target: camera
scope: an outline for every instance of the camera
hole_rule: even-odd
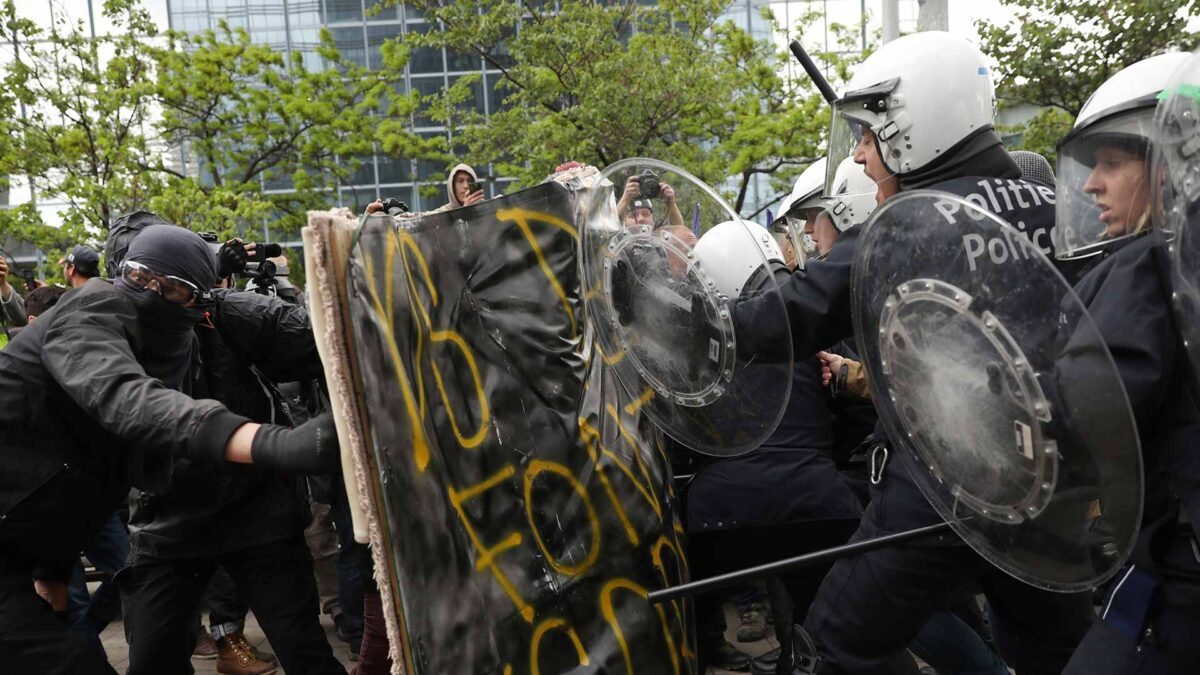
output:
[[[647,198],[652,199],[658,198],[660,194],[661,186],[658,175],[649,170],[647,170],[638,176],[639,180],[639,189],[642,195]]]
[[[382,202],[382,210],[389,215],[396,216],[406,214],[411,212],[407,203],[397,198],[388,198]]]

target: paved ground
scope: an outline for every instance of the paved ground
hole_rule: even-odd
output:
[[[118,621],[110,625],[101,636],[103,645],[108,655],[110,662],[119,673],[124,673],[128,663],[127,645],[125,641],[122,623]],[[728,631],[727,638],[742,650],[752,655],[759,655],[777,647],[772,629],[765,640],[753,643],[737,643],[735,634],[738,623],[737,613],[731,605],[726,605],[726,611]],[[348,646],[334,635],[333,623],[328,615],[322,615],[322,624],[338,658],[349,670],[352,665],[349,656]],[[246,635],[249,641],[260,649],[270,651],[270,646],[252,614],[247,617]],[[197,675],[211,675],[216,673],[216,664],[215,660],[192,660]],[[729,671],[717,670],[712,672],[716,675],[726,675]]]

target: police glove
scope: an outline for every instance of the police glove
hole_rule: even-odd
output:
[[[340,469],[340,456],[337,436],[332,414],[327,412],[312,419],[306,423],[294,428],[272,425],[262,425],[257,431],[251,444],[251,456],[253,465],[290,472],[317,474],[331,473]]]

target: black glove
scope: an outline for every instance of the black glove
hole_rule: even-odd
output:
[[[237,239],[232,239],[221,246],[217,254],[219,266],[218,279],[224,279],[235,273],[239,273],[245,270],[246,262],[249,257],[243,242]]]
[[[255,434],[251,447],[252,463],[260,467],[292,472],[318,474],[331,473],[340,469],[340,455],[335,425],[331,413],[326,412],[295,428],[291,428],[275,425],[262,425]]]

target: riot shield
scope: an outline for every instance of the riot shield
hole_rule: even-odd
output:
[[[643,402],[642,409],[662,430],[686,446],[705,454],[730,456],[747,452],[761,444],[774,430],[786,405],[792,380],[791,342],[784,306],[774,276],[785,268],[782,259],[769,261],[764,251],[777,246],[768,229],[744,221],[707,185],[682,169],[656,160],[631,158],[610,166],[584,200],[581,221],[582,279],[585,307],[604,356],[631,395]],[[745,329],[781,336],[767,349],[750,350],[738,334],[731,303],[754,295],[762,299],[754,324]]]
[[[1164,230],[1170,239],[1169,253],[1176,324],[1189,356],[1194,391],[1200,392],[1200,267],[1200,53],[1196,53],[1180,67],[1162,93],[1156,112],[1152,146],[1151,181],[1153,192],[1153,215],[1155,226]]]
[[[974,203],[945,193],[918,190],[892,199],[875,212],[861,237],[853,281],[855,329],[878,411],[896,449],[916,461],[893,461],[892,471],[908,468],[928,500],[968,544],[1000,569],[1032,585],[1061,592],[1090,588],[1113,574],[1125,560],[1134,542],[1142,507],[1141,457],[1134,419],[1111,356],[1077,296],[1032,243],[1011,226]]]

